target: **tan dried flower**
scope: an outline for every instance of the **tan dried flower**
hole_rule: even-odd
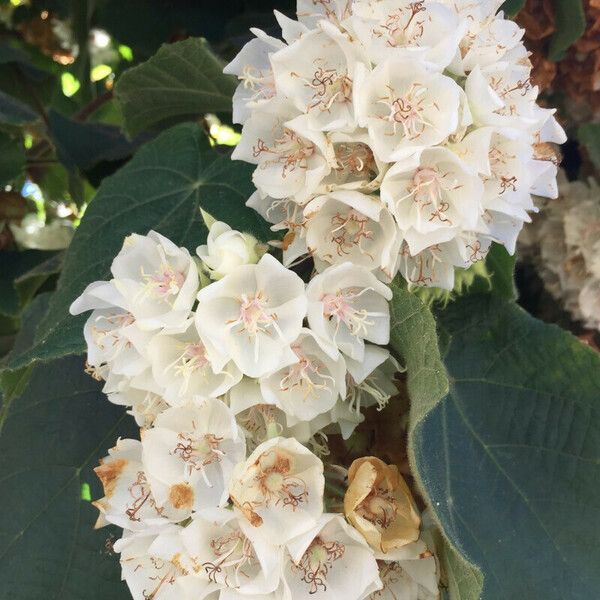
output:
[[[344,500],[344,512],[351,524],[359,531],[374,550],[385,553],[418,540],[421,520],[413,497],[406,483],[395,465],[387,465],[377,457],[364,457],[353,461],[348,473],[349,485]]]

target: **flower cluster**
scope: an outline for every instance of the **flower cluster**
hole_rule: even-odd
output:
[[[233,230],[222,222],[212,222],[206,245],[197,248],[197,259],[156,232],[129,236],[111,266],[112,280],[91,283],[71,307],[72,314],[93,310],[83,330],[88,347],[88,368],[95,377],[105,381],[104,391],[112,402],[129,407],[139,426],[150,427],[161,413],[175,414],[192,400],[197,402],[220,397],[251,435],[253,446],[261,442],[273,431],[292,435],[303,443],[325,428],[338,427],[347,438],[362,418],[361,408],[375,404],[383,407],[395,389],[391,381],[381,382],[392,357],[383,346],[389,342],[391,290],[367,269],[343,263],[322,272],[305,285],[300,277],[266,253],[253,237]]]
[[[356,599],[396,597],[438,598],[438,569],[430,547],[421,534],[421,517],[410,491],[396,468],[369,457],[350,467],[344,511],[327,511],[324,466],[319,454],[326,454],[326,433],[334,431],[347,438],[364,417],[361,408],[384,405],[396,389],[390,375],[399,368],[383,346],[389,342],[391,290],[367,268],[344,262],[321,271],[306,285],[298,275],[283,266],[254,239],[206,216],[210,227],[207,244],[198,248],[194,257],[158,233],[128,236],[111,266],[112,279],[91,283],[70,307],[73,314],[92,310],[83,331],[88,345],[87,368],[103,385],[110,401],[127,406],[141,428],[140,440],[121,438],[96,470],[104,488],[104,497],[95,503],[100,512],[98,527],[111,522],[125,531],[113,547],[120,553],[123,576],[136,600],[196,599],[229,600],[340,598]]]
[[[287,231],[282,242],[286,266],[310,254],[318,271],[349,261],[370,271],[383,281],[390,281],[399,270],[411,284],[452,288],[455,267],[464,268],[485,257],[492,241],[503,243],[512,254],[521,227],[535,208],[530,195],[556,196],[556,165],[545,150],[545,142],[563,143],[566,139],[551,110],[536,105],[538,91],[530,80],[531,66],[519,26],[497,13],[501,0],[298,0],[298,22],[276,13],[282,32],[282,41],[253,28],[254,37],[225,69],[241,81],[234,97],[234,121],[243,124],[242,137],[232,157],[256,164],[253,179],[258,191],[247,202],[273,224],[273,230]]]
[[[526,228],[522,244],[524,256],[533,261],[546,288],[576,320],[581,321],[588,327],[600,330],[600,187],[595,180],[569,182],[562,171],[559,176],[560,200],[547,203],[531,225]]]

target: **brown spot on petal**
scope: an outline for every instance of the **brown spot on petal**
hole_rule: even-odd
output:
[[[169,500],[175,509],[188,509],[192,507],[194,500],[194,491],[188,484],[182,483],[171,486],[169,493]]]
[[[284,237],[282,246],[283,250],[287,250],[293,242],[296,236],[296,234],[292,231],[288,231]]]
[[[110,498],[114,492],[118,479],[128,462],[126,459],[116,459],[109,462],[104,463],[95,468],[94,470],[97,476],[100,480],[103,486],[105,497]]]
[[[233,503],[243,514],[253,527],[260,527],[263,523],[263,518],[254,511],[249,503],[245,503],[241,504],[237,502],[235,498],[232,498]]]

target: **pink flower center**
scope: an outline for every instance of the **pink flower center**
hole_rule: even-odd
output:
[[[264,297],[262,292],[258,292],[255,296],[250,297],[244,294],[241,298],[240,311],[239,319],[234,323],[241,323],[245,331],[254,336],[260,332],[264,332],[269,326],[273,324],[276,319],[276,315],[267,311],[268,304],[268,300]]]

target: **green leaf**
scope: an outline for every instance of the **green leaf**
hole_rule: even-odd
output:
[[[513,17],[525,7],[526,0],[506,0],[500,9],[504,11],[508,16]]]
[[[1,91],[0,92],[0,123],[4,123],[19,126],[34,122],[39,118],[38,114],[34,111],[26,104],[20,100]]]
[[[596,167],[600,169],[600,123],[587,123],[580,126],[578,130],[578,136],[579,140],[586,148],[590,158]]]
[[[407,369],[408,389],[411,401],[410,426],[409,437],[412,438],[415,430],[448,392],[449,383],[439,350],[435,319],[428,307],[414,294],[408,291],[404,279],[398,278],[391,284],[393,297],[390,307],[391,319],[390,346]],[[476,567],[463,558],[450,541],[441,536],[436,545],[439,550],[452,600],[479,600],[482,584],[482,576]],[[426,500],[428,496],[427,487],[420,481],[418,471],[413,469],[417,483]],[[414,466],[414,456],[409,457]]]
[[[144,63],[125,72],[118,81],[115,90],[116,97],[121,106],[129,134],[133,136],[144,130],[155,129],[181,121],[196,119],[207,112],[231,112],[231,101],[236,85],[236,78],[222,73],[224,64],[213,54],[205,40],[197,38],[190,38],[177,43],[162,46],[155,56]]]
[[[483,599],[572,600],[594,598],[600,585],[600,549],[597,543],[600,521],[597,481],[600,477],[600,355],[555,326],[542,324],[514,304],[489,296],[473,296],[455,303],[439,316],[448,343],[444,359],[450,378],[450,393],[415,427],[412,438],[415,465],[447,537],[462,554],[481,567],[484,577]]]
[[[575,42],[582,36],[586,28],[586,19],[584,10],[582,0],[553,0],[555,13],[556,31],[551,40],[548,55],[551,60],[559,60],[564,52]]]
[[[29,366],[13,371],[2,371],[2,364],[9,360],[11,355],[17,354],[26,350],[32,345],[39,322],[47,311],[50,294],[39,294],[24,311],[22,324],[10,353],[0,363],[0,433],[7,415],[10,404],[14,399],[22,394],[34,367]]]
[[[36,268],[55,253],[36,250],[26,250],[24,251],[4,251],[0,253],[0,304],[0,314],[12,317],[18,316],[24,305],[32,296],[39,287],[39,284],[33,291],[30,285],[26,285],[27,273]],[[25,277],[20,288],[17,281],[20,277]],[[40,286],[44,281],[39,281]]]
[[[118,560],[106,552],[105,546],[108,536],[117,532],[106,529],[93,530],[98,511],[82,495],[83,485],[91,486],[91,497],[97,498],[102,494],[92,468],[120,436],[135,436],[135,424],[122,408],[111,404],[100,391],[100,384],[83,372],[83,360],[78,357],[71,357],[34,368],[23,394],[12,401],[8,408],[0,435],[0,502],[5,509],[0,516],[0,599],[36,600],[40,598],[59,598],[63,600],[117,600],[131,598],[120,578]]]
[[[517,292],[514,277],[516,259],[516,255],[510,255],[504,246],[494,242],[483,264],[484,270],[474,281],[472,285],[469,289],[469,293],[490,293],[506,300],[512,300],[517,298]]]
[[[11,183],[22,174],[25,166],[25,149],[21,137],[14,138],[9,135],[4,133],[0,133],[0,189]]]
[[[406,368],[408,376],[408,389],[411,399],[411,428],[419,423],[444,396],[448,390],[448,381],[439,351],[435,320],[429,308],[414,294],[408,291],[405,280],[398,276],[392,283],[393,298],[390,307],[390,345]]]
[[[40,327],[35,345],[28,351],[10,361],[10,368],[19,368],[37,360],[47,360],[84,351],[83,326],[86,316],[72,317],[68,312],[69,306],[90,282],[109,277],[110,264],[122,245],[124,238],[132,232],[146,233],[151,229],[157,230],[179,245],[186,246],[192,253],[205,238],[206,230],[200,215],[200,207],[237,229],[252,233],[262,240],[270,239],[271,234],[267,224],[252,210],[243,204],[253,191],[251,180],[252,167],[213,151],[202,129],[194,124],[182,124],[163,133],[152,142],[143,146],[129,163],[114,175],[105,179],[87,210],[66,253],[61,277],[47,315]]]
[[[50,110],[48,115],[50,132],[56,146],[58,156],[60,160],[70,170],[78,169],[85,170],[90,168],[101,161],[116,161],[130,156],[141,142],[147,140],[147,136],[139,136],[137,140],[131,141],[127,140],[118,127],[101,123],[82,123],[64,116],[54,110]]]

